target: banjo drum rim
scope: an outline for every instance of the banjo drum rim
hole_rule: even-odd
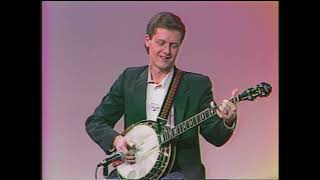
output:
[[[155,164],[151,169],[144,177],[140,178],[141,179],[156,179],[156,180],[163,176],[165,173],[169,173],[171,170],[173,166],[174,159],[176,150],[175,146],[169,143],[166,144],[161,146],[160,146],[157,159]],[[144,120],[130,126],[123,131],[122,135],[125,137],[127,133],[133,129],[135,127],[139,125],[146,125],[153,129],[157,135],[158,135],[156,132],[157,124],[155,121],[149,120]],[[116,170],[118,175],[121,179],[128,179],[122,175],[121,174],[116,166]],[[158,137],[158,142],[160,142],[159,137],[160,136],[156,136]],[[163,128],[167,128],[169,127],[165,127]]]

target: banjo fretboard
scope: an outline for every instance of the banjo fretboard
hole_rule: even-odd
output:
[[[168,130],[164,130],[161,134],[160,132],[160,141],[161,145],[169,142],[173,139],[182,134],[195,127],[199,125],[210,118],[216,115],[216,112],[215,112],[218,107],[219,106],[215,106],[207,108],[194,116],[180,123],[173,128]],[[239,96],[236,96],[228,100],[234,103],[236,103],[240,101],[240,100]]]

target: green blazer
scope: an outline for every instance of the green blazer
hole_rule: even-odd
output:
[[[148,71],[148,66],[129,68],[125,69],[112,86],[109,92],[103,98],[101,102],[90,117],[86,121],[86,130],[89,135],[105,152],[112,147],[112,143],[114,139],[119,133],[113,129],[118,120],[124,115],[124,124],[125,128],[133,124],[146,119],[146,95]],[[179,170],[185,175],[186,179],[205,179],[205,169],[201,161],[201,157],[199,143],[199,133],[210,143],[218,147],[226,143],[231,136],[233,131],[225,127],[222,120],[219,117],[215,116],[206,121],[198,127],[196,127],[181,135],[175,143],[177,148],[176,157],[174,165],[174,169]],[[209,107],[209,103],[213,101],[212,84],[209,78],[203,75],[189,72],[184,72],[174,99],[175,125]]]

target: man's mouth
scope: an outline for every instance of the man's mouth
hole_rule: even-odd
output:
[[[171,56],[160,56],[160,58],[166,61],[170,60],[171,58]]]

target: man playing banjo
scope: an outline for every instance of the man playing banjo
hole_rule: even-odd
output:
[[[186,33],[185,26],[179,17],[169,12],[160,12],[152,17],[147,26],[144,42],[149,59],[149,65],[140,67],[133,67],[125,69],[112,86],[110,90],[86,122],[86,129],[90,137],[107,153],[112,149],[125,154],[123,161],[113,165],[118,169],[110,176],[126,179],[205,179],[205,169],[201,161],[199,142],[199,133],[209,142],[216,146],[221,146],[227,142],[232,135],[236,126],[237,114],[236,104],[228,100],[224,100],[221,105],[215,109],[218,116],[212,116],[198,126],[195,125],[202,117],[192,119],[184,124],[182,122],[214,104],[212,89],[212,84],[208,76],[179,70],[175,65],[176,58]],[[125,129],[132,127],[125,133],[121,134],[113,129],[116,123],[124,115]],[[235,96],[239,93],[236,88],[231,95]],[[175,128],[181,122],[181,127]]]

